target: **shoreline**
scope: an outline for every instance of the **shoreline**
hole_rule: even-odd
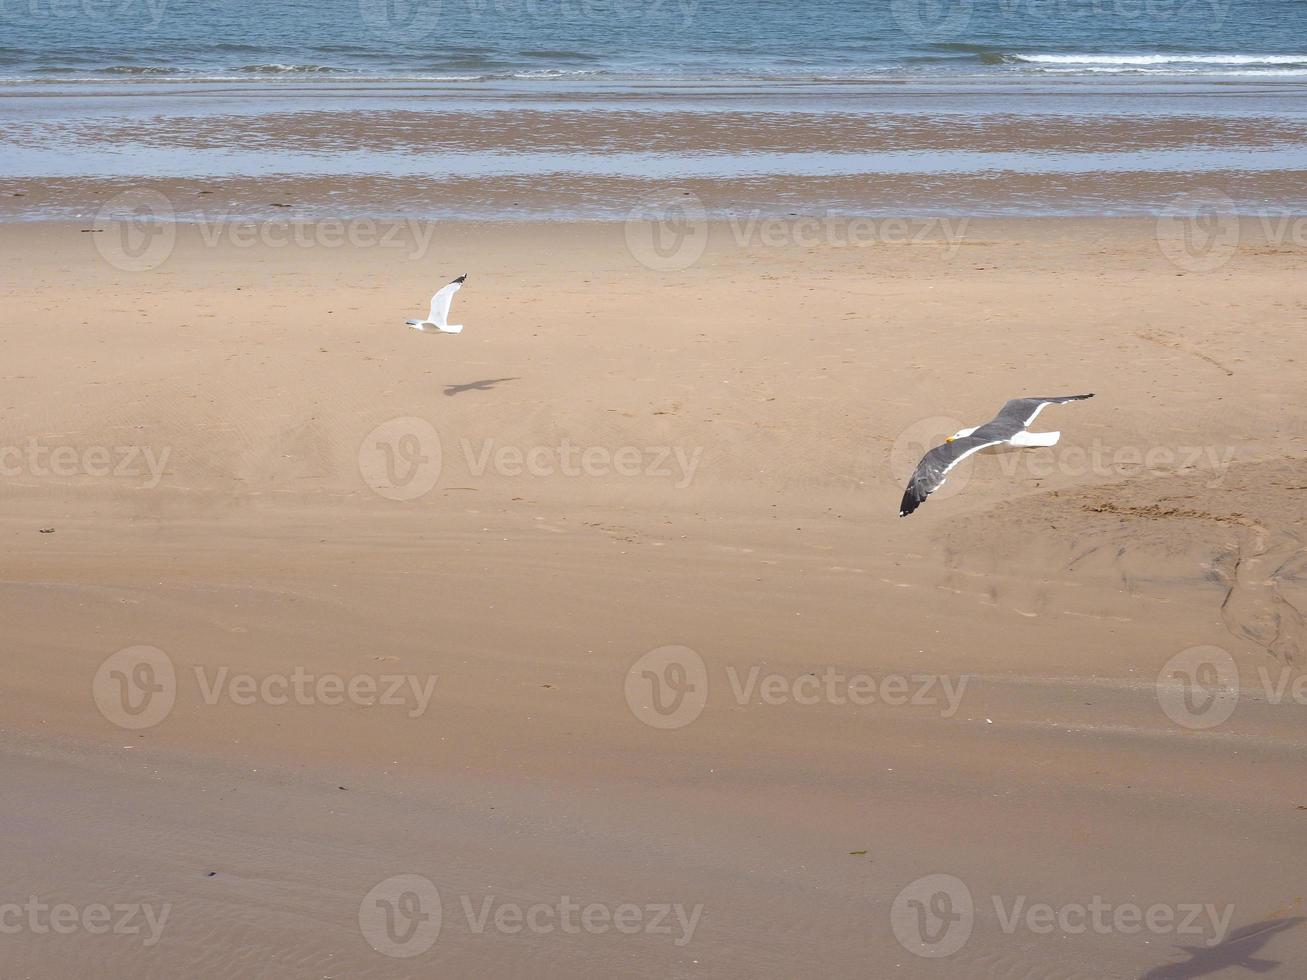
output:
[[[422,218],[619,218],[669,188],[691,193],[707,216],[828,212],[864,215],[1041,215],[1155,214],[1195,206],[1194,197],[1228,198],[1230,210],[1252,213],[1307,213],[1307,103],[1294,83],[1256,87],[1139,85],[1126,94],[1117,86],[980,89],[768,87],[666,93],[544,86],[467,91],[415,86],[372,93],[326,85],[310,89],[212,86],[184,92],[168,86],[82,97],[62,90],[0,95],[0,218],[86,217],[123,191],[162,193],[177,216],[206,211],[250,216],[281,203],[318,217],[411,216]]]
[[[757,219],[886,220],[1088,221],[1218,217],[1223,223],[1307,215],[1307,169],[1258,173],[1241,172],[1034,174],[841,176],[797,178],[791,175],[717,179],[649,179],[566,174],[438,179],[346,176],[191,179],[0,179],[0,223],[150,221],[208,224],[235,221],[360,221],[368,219],[423,223],[609,223],[669,219],[705,222]]]

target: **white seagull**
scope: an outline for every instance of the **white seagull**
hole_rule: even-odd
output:
[[[1091,398],[1093,393],[1067,396],[1018,398],[1007,401],[993,419],[983,425],[962,429],[947,439],[945,443],[928,451],[921,460],[909,481],[901,503],[900,518],[912,513],[944,482],[948,473],[965,458],[983,450],[998,452],[1034,447],[1051,447],[1059,441],[1060,431],[1032,433],[1026,429],[1046,406]]]
[[[415,329],[425,333],[438,333],[459,334],[463,329],[463,325],[448,324],[447,320],[453,296],[460,289],[468,274],[464,274],[436,292],[432,298],[428,317],[424,320],[406,320],[407,324]]]

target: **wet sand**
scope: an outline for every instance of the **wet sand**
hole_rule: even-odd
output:
[[[957,240],[873,236],[860,245],[749,237],[718,222],[697,262],[663,269],[623,223],[442,224],[420,249],[277,243],[181,224],[169,254],[141,272],[89,224],[4,226],[4,579],[0,600],[9,629],[1,765],[5,903],[142,904],[167,915],[158,934],[39,931],[22,912],[2,940],[7,976],[738,976],[1234,978],[1262,960],[1271,976],[1295,977],[1306,958],[1300,837],[1307,817],[1300,701],[1306,597],[1302,247],[1284,230],[1247,221],[1223,253],[1177,252],[1172,227],[1149,220],[967,222]],[[896,516],[904,478],[922,443],[983,419],[1014,393],[1096,392],[1039,418],[1063,443],[1019,458],[983,456],[906,521]],[[415,874],[438,887],[443,921],[435,943],[399,946],[379,932],[370,889]],[[678,675],[640,657],[672,644],[693,649],[704,666],[701,713],[659,715],[640,663],[669,685]],[[913,884],[937,873],[956,877],[974,902],[968,937],[946,958],[902,939],[918,908],[961,915],[956,885]],[[140,645],[158,649],[176,673],[172,695],[134,717],[112,699],[140,661],[105,659]],[[1176,655],[1212,644],[1227,654],[1241,684],[1234,708],[1213,690],[1157,685],[1194,665]],[[403,328],[435,284],[468,271],[453,311],[464,335],[431,338]],[[404,681],[390,704],[310,686],[302,704],[266,680],[299,675]],[[560,926],[563,901],[639,909],[633,931]],[[1179,918],[1132,929],[1129,909],[1158,906]],[[1069,930],[1026,919],[1017,904],[1052,906]],[[1071,914],[1098,903],[1108,906],[1106,931]],[[512,907],[555,909],[514,930]],[[941,917],[924,939],[961,936]]]
[[[958,222],[978,208],[986,215],[1023,214],[1047,208],[1069,215],[1104,213],[1104,200],[1120,194],[1124,213],[1134,213],[1146,201],[1172,201],[1168,208],[1178,215],[1235,217],[1240,211],[1258,220],[1243,202],[1260,199],[1292,202],[1307,184],[1307,171],[1271,172],[1025,174],[1008,171],[979,174],[840,174],[798,177],[790,174],[664,179],[588,174],[529,174],[457,177],[291,176],[200,178],[49,178],[9,181],[0,192],[0,215],[12,220],[27,220],[34,214],[83,221],[86,227],[135,214],[213,225],[243,221],[350,221],[379,217],[405,228],[406,239],[417,236],[410,226],[491,216],[499,220],[618,220],[644,216],[687,193],[696,214],[745,222],[758,218],[819,218],[845,222],[860,217]],[[1279,222],[1286,216],[1271,212],[1269,220]]]
[[[1135,216],[1196,208],[1194,197],[1222,196],[1244,214],[1307,212],[1304,97],[1298,83],[1077,80],[1074,85],[1032,80],[949,82],[805,83],[772,82],[484,84],[323,81],[255,85],[233,82],[35,83],[0,85],[0,219],[87,218],[114,206],[113,197],[129,187],[163,193],[178,217],[264,217],[275,203],[306,219],[387,215],[481,220],[622,219],[648,195],[671,185],[691,192],[711,218],[748,214]]]

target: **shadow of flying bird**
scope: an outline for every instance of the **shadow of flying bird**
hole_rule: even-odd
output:
[[[1250,924],[1235,930],[1226,939],[1214,946],[1180,946],[1179,949],[1191,957],[1188,961],[1157,966],[1141,976],[1139,980],[1193,980],[1215,974],[1230,968],[1238,968],[1260,974],[1268,973],[1282,964],[1276,960],[1260,958],[1254,955],[1275,935],[1303,923],[1307,918],[1299,916]]]
[[[457,385],[446,385],[443,393],[447,396],[453,396],[468,391],[482,391],[491,390],[495,385],[520,379],[516,377],[505,377],[507,378],[488,379]]]

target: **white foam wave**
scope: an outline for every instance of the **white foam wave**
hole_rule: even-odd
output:
[[[1037,70],[1045,74],[1074,75],[1096,74],[1173,76],[1180,75],[1200,75],[1208,77],[1253,77],[1257,78],[1280,77],[1307,77],[1307,67],[1299,68],[1277,68],[1257,70],[1251,69],[1228,69],[1220,72],[1206,69],[1083,66],[1081,67],[1048,67]]]
[[[1011,56],[1017,61],[1035,64],[1066,65],[1149,66],[1175,64],[1180,65],[1187,64],[1244,66],[1253,65],[1307,65],[1307,54],[1297,55],[1209,54],[1160,54],[1121,55],[1081,54],[1018,54]]]

